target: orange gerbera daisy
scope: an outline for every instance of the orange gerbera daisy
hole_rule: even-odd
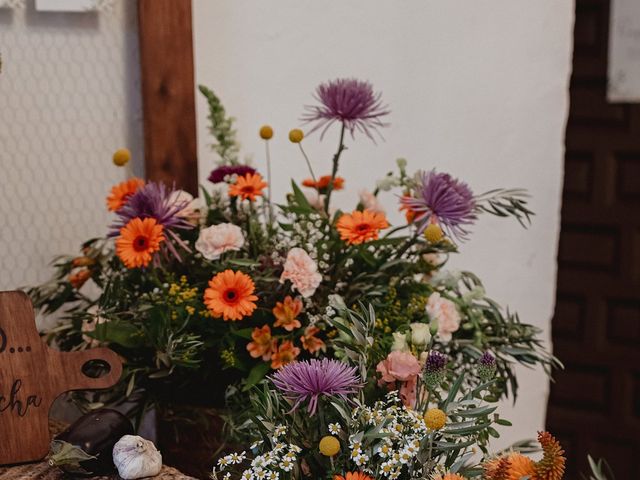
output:
[[[373,478],[361,472],[350,472],[345,474],[345,476],[337,475],[334,476],[333,480],[373,480]]]
[[[313,354],[317,351],[323,349],[325,345],[324,341],[314,335],[320,332],[319,328],[315,326],[308,326],[305,330],[304,335],[301,337],[301,341],[303,348]]]
[[[165,240],[163,233],[163,226],[157,223],[156,219],[152,218],[141,219],[137,217],[129,221],[120,231],[120,235],[116,240],[116,254],[120,258],[127,268],[145,267],[150,263],[153,254],[159,250],[161,242]]]
[[[109,211],[118,211],[125,205],[130,197],[141,187],[146,183],[140,178],[133,177],[112,187],[111,191],[106,200]]]
[[[379,231],[390,226],[383,212],[373,212],[368,210],[360,211],[355,210],[350,214],[343,214],[338,220],[336,227],[340,234],[341,239],[345,241],[349,244],[361,244],[369,241],[378,239]]]
[[[272,351],[275,346],[276,340],[272,338],[271,330],[268,324],[262,327],[253,329],[252,336],[253,341],[247,345],[247,349],[251,356],[251,357],[256,358],[262,357],[262,360],[267,361],[271,359]]]
[[[229,196],[234,197],[239,196],[244,200],[248,199],[251,201],[255,201],[258,196],[262,196],[262,190],[268,185],[263,180],[260,174],[256,173],[248,173],[243,176],[238,176],[236,182],[229,187]]]
[[[319,191],[326,190],[331,182],[331,175],[323,175],[316,181],[310,178],[303,180],[302,184],[306,187],[313,188]],[[344,178],[336,176],[333,182],[333,190],[342,190],[344,187]]]
[[[235,321],[240,320],[244,317],[252,314],[256,307],[255,301],[259,298],[253,294],[255,288],[255,284],[249,276],[239,271],[235,271],[228,269],[213,277],[209,282],[209,287],[205,290],[204,297],[204,302],[215,318],[223,317],[225,321]]]
[[[294,361],[300,353],[300,349],[294,346],[292,342],[287,340],[282,342],[280,346],[275,349],[272,355],[271,360],[271,367],[274,369],[278,369]]]
[[[277,302],[275,307],[271,310],[276,318],[275,327],[281,327],[290,332],[297,328],[301,328],[301,324],[297,317],[301,312],[303,307],[301,300],[297,298],[294,300],[291,296],[287,296],[284,300],[284,302]]]

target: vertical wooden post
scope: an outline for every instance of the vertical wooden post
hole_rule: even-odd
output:
[[[146,177],[152,180],[160,180],[197,195],[198,188],[194,77],[191,0],[138,0],[139,20],[139,30],[143,100],[145,161]]]

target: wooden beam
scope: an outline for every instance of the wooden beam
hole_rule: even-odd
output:
[[[197,150],[194,87],[194,67],[192,27],[191,0],[138,0],[140,56],[141,62],[144,127],[145,167],[147,179],[162,181],[198,195]]]

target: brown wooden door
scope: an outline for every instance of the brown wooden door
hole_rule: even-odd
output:
[[[609,2],[605,0],[577,0],[570,115],[567,130],[562,225],[560,240],[557,301],[553,324],[554,353],[565,363],[566,370],[557,374],[551,389],[547,421],[549,429],[557,434],[565,446],[569,457],[567,479],[579,479],[578,472],[587,472],[586,455],[606,457],[620,480],[640,479],[640,105],[606,103],[606,77],[609,19]]]

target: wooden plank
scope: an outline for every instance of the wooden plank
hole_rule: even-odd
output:
[[[49,410],[54,400],[63,393],[72,390],[99,389],[109,388],[119,381],[122,371],[122,365],[117,355],[105,347],[67,353],[51,349],[42,341],[36,328],[35,317],[31,302],[24,292],[0,292],[0,432],[9,432],[2,435],[0,454],[0,465],[41,460],[49,451],[50,435],[48,425]],[[110,367],[106,375],[96,378],[89,377],[83,371],[83,365],[92,360],[99,360]]]
[[[145,147],[145,166],[147,178],[167,182],[196,195],[198,188],[194,74],[191,4],[191,0],[139,0],[139,33],[141,64]]]

